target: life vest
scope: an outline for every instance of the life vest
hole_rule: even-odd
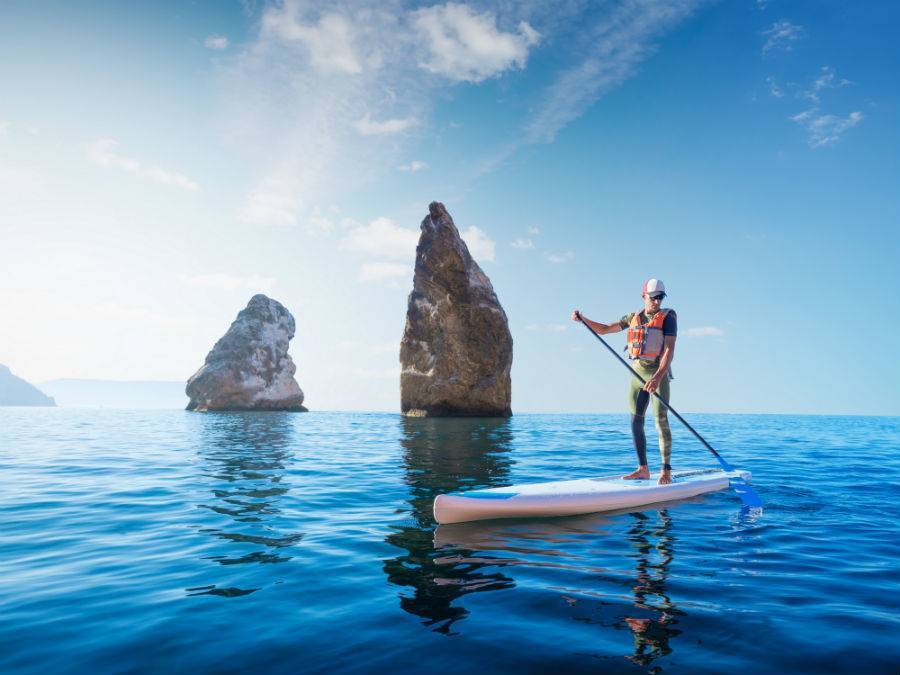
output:
[[[636,312],[630,320],[627,336],[627,343],[626,348],[629,354],[629,358],[637,360],[655,361],[662,355],[664,341],[663,326],[666,317],[671,310],[667,309],[661,309],[645,324],[641,322],[641,311]]]

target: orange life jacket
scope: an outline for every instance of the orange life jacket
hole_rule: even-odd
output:
[[[636,359],[652,361],[657,359],[662,355],[664,340],[663,327],[665,319],[670,311],[669,309],[661,309],[645,324],[641,323],[641,311],[636,312],[630,320],[627,336],[627,348],[630,359]]]

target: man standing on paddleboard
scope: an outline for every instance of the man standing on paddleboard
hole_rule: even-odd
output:
[[[645,385],[632,376],[629,388],[629,402],[632,434],[638,459],[638,469],[622,477],[626,479],[649,479],[650,475],[646,451],[646,438],[644,430],[644,417],[652,394],[656,393],[668,404],[670,393],[671,367],[677,334],[677,317],[674,310],[660,307],[666,295],[665,286],[661,280],[650,279],[642,286],[643,310],[624,315],[619,321],[608,325],[587,319],[576,309],[571,316],[574,321],[582,321],[600,335],[627,330],[627,348],[634,370],[646,380]],[[658,483],[662,485],[671,483],[671,432],[668,422],[667,409],[657,398],[653,397],[654,413],[662,464],[662,469]]]

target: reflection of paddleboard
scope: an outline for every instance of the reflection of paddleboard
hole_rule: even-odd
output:
[[[657,478],[652,475],[650,480],[625,480],[617,476],[517,485],[436,496],[434,503],[434,518],[441,524],[500,518],[564,516],[631,508],[661,502],[682,499],[727,488],[730,474],[718,469],[701,469],[672,472],[673,484],[657,486]],[[740,470],[734,474],[749,482],[751,473]]]

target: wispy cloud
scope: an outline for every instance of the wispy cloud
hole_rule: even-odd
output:
[[[450,2],[417,10],[412,15],[412,23],[417,32],[421,34],[428,56],[418,64],[426,70],[457,81],[479,82],[498,75],[509,68],[524,68],[530,47],[538,43],[541,36],[525,21],[520,22],[517,34],[498,30],[495,15],[489,12],[478,13],[467,5]]]
[[[290,227],[298,224],[301,201],[296,191],[285,177],[277,175],[272,175],[263,179],[259,185],[249,193],[245,202],[238,214],[238,220],[245,224],[282,227]]]
[[[677,0],[673,3],[662,0],[631,0],[605,6],[600,19],[592,25],[580,26],[572,43],[574,52],[580,57],[573,65],[563,71],[549,87],[540,94],[534,112],[524,126],[519,138],[487,157],[480,166],[479,173],[490,171],[497,167],[523,145],[552,142],[564,127],[585,113],[587,109],[603,95],[633,75],[644,60],[654,53],[656,40],[692,13],[700,0]]]
[[[368,114],[356,122],[354,126],[359,133],[364,136],[384,135],[388,135],[400,133],[416,125],[417,123],[416,118],[410,117],[399,119],[388,119],[380,121],[373,121]]]
[[[0,120],[0,137],[7,135],[9,129],[12,124],[8,121],[4,120]]]
[[[820,95],[823,90],[836,89],[853,84],[850,80],[838,77],[834,69],[829,66],[823,66],[820,70],[819,74],[809,87],[800,94],[800,96],[816,103],[820,102]]]
[[[398,166],[399,170],[407,172],[414,173],[428,169],[429,165],[423,161],[418,160],[414,160],[409,163]]]
[[[807,132],[807,142],[812,149],[836,143],[845,132],[859,124],[864,117],[861,111],[850,112],[846,117],[832,114],[822,114],[816,109],[809,109],[789,118],[804,127]]]
[[[471,226],[464,231],[460,232],[461,236],[465,242],[472,256],[479,262],[493,262],[495,259],[496,243],[488,237],[485,232],[474,226]]]
[[[794,43],[800,39],[804,34],[804,27],[794,24],[787,20],[775,21],[771,27],[761,33],[766,39],[762,49],[763,56],[775,51],[791,51]]]
[[[229,291],[243,290],[271,294],[277,282],[274,278],[256,275],[242,276],[218,272],[186,275],[181,275],[181,280],[191,286]]]
[[[531,239],[523,238],[518,238],[512,241],[511,246],[518,249],[534,249],[535,245]]]
[[[208,49],[221,51],[227,49],[230,43],[226,35],[210,35],[205,38],[203,45]]]
[[[562,253],[549,253],[545,256],[548,262],[555,264],[561,264],[572,260],[575,256],[574,252],[570,251]]]
[[[360,268],[358,277],[360,281],[367,282],[375,282],[403,278],[412,278],[413,270],[412,266],[398,263],[380,262],[364,263]]]
[[[720,328],[712,326],[706,326],[702,327],[696,327],[687,329],[682,333],[689,337],[720,337],[724,335],[724,330]]]
[[[121,154],[117,150],[120,144],[112,139],[100,139],[91,144],[86,151],[89,160],[103,167],[118,169],[152,181],[192,191],[199,191],[199,185],[185,175],[153,166],[147,166],[138,160]]]
[[[531,226],[527,228],[528,235],[529,234],[533,236],[536,236],[540,234],[540,230],[539,228],[534,226]]]
[[[419,237],[419,230],[401,227],[388,218],[382,217],[374,220],[367,225],[354,228],[347,233],[340,242],[340,247],[347,250],[374,256],[390,258],[402,258],[412,260]]]
[[[776,98],[783,98],[785,94],[784,90],[778,85],[774,78],[770,76],[766,78],[766,82],[769,88],[770,95]]]

